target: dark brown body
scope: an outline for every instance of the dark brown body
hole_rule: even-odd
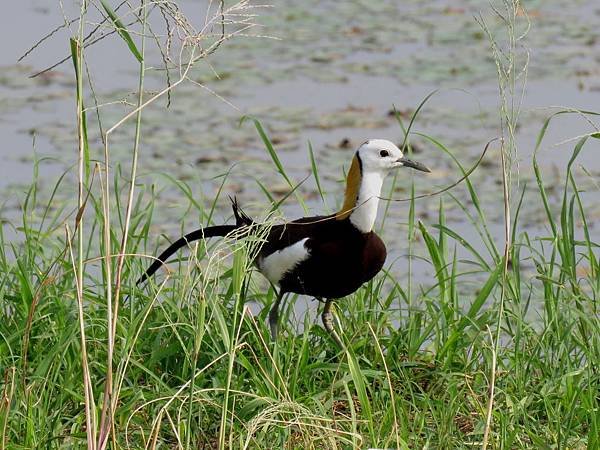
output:
[[[347,219],[337,220],[335,215],[307,217],[272,227],[260,250],[256,261],[260,268],[260,259],[306,239],[304,245],[310,256],[284,274],[278,282],[280,289],[280,294],[295,293],[312,296],[321,299],[337,299],[355,292],[360,286],[374,277],[383,267],[386,257],[386,248],[383,242],[374,232],[362,233]],[[237,225],[224,225],[209,227],[194,231],[179,239],[160,254],[137,282],[142,283],[155,272],[177,250],[195,240],[218,236],[224,236],[255,223],[242,212],[234,200],[233,207]]]
[[[328,299],[337,299],[355,292],[360,286],[374,277],[383,267],[387,255],[384,243],[374,232],[362,233],[348,219],[336,220],[334,216],[315,216],[301,219],[273,227],[260,252],[259,257],[264,257],[307,238],[305,244],[310,256],[284,275],[279,282],[282,293],[290,292]]]

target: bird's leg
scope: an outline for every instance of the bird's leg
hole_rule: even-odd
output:
[[[272,340],[276,341],[278,333],[278,326],[279,306],[284,294],[281,290],[277,295],[277,297],[270,310],[268,318],[269,318],[269,323],[271,334]]]
[[[324,327],[336,342],[340,348],[344,349],[344,345],[342,343],[333,326],[333,316],[331,312],[331,306],[334,300],[330,299],[326,299],[322,315],[322,320]]]

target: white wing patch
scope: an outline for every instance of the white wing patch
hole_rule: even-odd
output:
[[[285,274],[296,267],[300,263],[309,257],[309,253],[305,245],[308,238],[305,238],[291,245],[260,259],[258,265],[261,272],[268,280],[277,285]]]

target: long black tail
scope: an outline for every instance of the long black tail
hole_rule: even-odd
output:
[[[165,263],[167,259],[183,247],[194,241],[215,237],[223,237],[240,228],[253,224],[253,220],[242,211],[237,202],[237,198],[230,198],[234,214],[236,221],[236,225],[220,225],[203,228],[193,231],[180,238],[162,252],[137,281],[135,285],[140,285],[150,277]]]
[[[137,281],[135,285],[140,285],[150,277],[165,263],[167,259],[183,247],[194,241],[195,241],[212,237],[221,237],[225,236],[238,228],[238,225],[219,225],[199,229],[191,232],[180,238],[162,252]]]

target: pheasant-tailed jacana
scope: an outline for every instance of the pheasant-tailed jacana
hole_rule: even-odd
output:
[[[258,269],[270,282],[280,288],[269,314],[269,323],[273,339],[277,337],[278,314],[280,302],[285,294],[294,293],[312,296],[325,302],[322,317],[324,327],[342,348],[341,343],[333,327],[331,309],[333,300],[346,296],[354,292],[364,283],[370,280],[381,270],[386,258],[386,248],[382,240],[373,232],[383,180],[392,169],[407,167],[430,173],[426,166],[405,158],[402,151],[390,141],[377,139],[367,141],[359,147],[354,156],[348,172],[343,206],[339,212],[325,216],[306,217],[282,224],[271,226],[254,262]],[[179,239],[159,255],[138,281],[138,285],[154,274],[161,265],[177,250],[195,240],[227,235],[257,224],[240,209],[236,201],[231,200],[236,224],[206,227],[192,232]]]

